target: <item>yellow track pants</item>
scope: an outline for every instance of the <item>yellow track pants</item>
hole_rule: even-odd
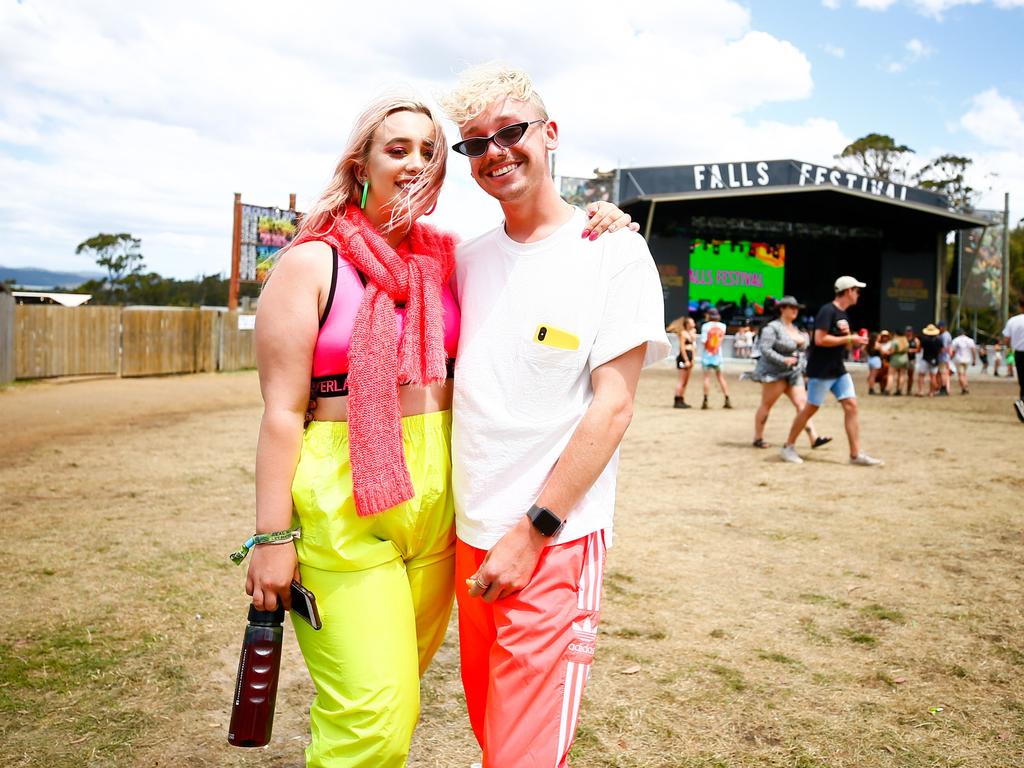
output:
[[[296,542],[302,583],[315,594],[324,627],[316,632],[301,620],[294,621],[295,633],[317,692],[310,711],[312,741],[305,753],[308,768],[397,768],[406,764],[410,741],[419,713],[419,679],[444,638],[452,607],[454,583],[454,515],[450,484],[450,411],[402,418],[403,445],[416,497],[377,516],[358,517],[352,496],[347,422],[312,422],[306,430],[292,488],[293,504],[303,536]]]

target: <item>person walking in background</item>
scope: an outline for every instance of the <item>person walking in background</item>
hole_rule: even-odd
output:
[[[869,395],[875,395],[874,385],[878,384],[878,394],[888,395],[889,357],[891,353],[891,336],[888,330],[882,330],[878,334],[870,333],[867,348],[869,373],[867,383]]]
[[[993,372],[993,377],[999,378],[1004,351],[1004,348],[1001,342],[998,340],[993,344],[992,349],[991,357]]]
[[[908,325],[905,329],[904,335],[908,343],[908,361],[907,374],[906,395],[910,396],[913,390],[917,361],[921,352],[921,340],[915,333],[913,327]]]
[[[977,363],[977,354],[975,342],[968,336],[962,328],[958,328],[956,336],[951,343],[951,361],[956,369],[961,395],[969,394],[968,375],[968,368]]]
[[[725,378],[722,371],[722,347],[727,329],[724,323],[720,322],[720,314],[717,308],[711,306],[706,313],[706,320],[701,327],[700,339],[702,344],[701,360],[703,379],[703,396],[702,409],[709,409],[710,378],[713,371],[724,398],[723,408],[728,409],[732,408]]]
[[[941,330],[935,325],[930,323],[922,329],[921,350],[917,364],[918,384],[918,396],[924,396],[924,383],[926,376],[929,383],[928,396],[932,397],[939,393],[941,386],[939,359],[942,349]]]
[[[981,367],[980,374],[987,374],[989,361],[988,350],[988,345],[983,341],[977,344],[977,352]]]
[[[810,341],[808,335],[795,326],[795,320],[804,306],[793,297],[786,295],[775,304],[780,316],[764,326],[760,333],[758,345],[761,353],[756,367],[750,378],[762,384],[762,395],[760,404],[754,416],[754,430],[753,447],[766,448],[771,446],[763,438],[765,426],[772,407],[782,394],[787,395],[799,413],[806,403],[806,392],[803,377],[805,354]],[[805,428],[813,450],[830,442],[832,438],[818,436],[810,419]]]
[[[881,360],[881,367],[878,372],[876,380],[879,386],[880,392],[883,396],[889,396],[889,384],[890,366],[889,362],[892,351],[892,338],[889,331],[883,329],[879,334],[876,345],[876,351]]]
[[[1019,420],[1024,422],[1024,294],[1022,294],[1018,302],[1019,313],[1008,320],[1002,332],[1002,336],[1008,348],[1013,352],[1019,390],[1019,397],[1014,403],[1015,412]]]
[[[744,323],[737,331],[734,340],[734,349],[735,357],[739,359],[750,359],[754,336],[754,333],[748,324]]]
[[[941,320],[936,324],[940,332],[939,338],[941,342],[941,348],[938,358],[938,373],[940,385],[938,395],[943,396],[948,396],[951,377],[951,351],[952,337],[946,328],[946,322]]]
[[[869,333],[866,347],[868,372],[866,384],[868,395],[875,395],[876,393],[874,388],[877,382],[880,371],[882,367],[882,361],[878,349],[879,334],[875,332]]]
[[[677,334],[679,349],[676,359],[676,364],[679,374],[675,391],[674,408],[686,409],[691,407],[685,400],[685,393],[694,364],[697,333],[695,321],[690,316],[686,315],[676,319],[666,328],[667,332]]]
[[[850,464],[865,466],[878,466],[883,464],[882,460],[872,457],[861,450],[857,400],[853,381],[844,366],[844,354],[849,345],[866,345],[865,338],[851,332],[847,310],[856,304],[866,284],[851,276],[841,276],[834,282],[834,301],[822,306],[816,316],[813,337],[806,370],[808,377],[807,402],[794,419],[787,439],[781,450],[782,460],[800,465],[804,461],[795,450],[795,441],[824,401],[830,391],[840,403],[844,412],[844,424],[849,446]]]
[[[904,380],[908,374],[909,360],[908,352],[910,344],[905,330],[904,335],[895,335],[891,341],[889,361],[890,373],[893,379],[893,396],[903,396]],[[912,328],[909,332],[912,336]],[[912,371],[909,375],[912,379]]]

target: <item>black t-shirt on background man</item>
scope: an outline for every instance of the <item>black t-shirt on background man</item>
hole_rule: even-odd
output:
[[[842,345],[831,347],[813,345],[813,336],[809,353],[806,374],[809,378],[826,379],[838,378],[846,372],[844,362],[846,346]],[[815,318],[814,330],[823,329],[828,335],[843,336],[850,334],[849,319],[847,313],[831,302],[821,307]]]
[[[941,336],[933,336],[923,335],[921,339],[922,349],[922,358],[930,365],[937,365],[939,355],[943,347]]]

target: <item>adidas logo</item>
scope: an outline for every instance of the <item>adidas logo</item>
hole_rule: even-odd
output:
[[[591,617],[587,616],[582,622],[572,622],[572,629],[581,640],[588,642],[596,642],[596,639],[598,627],[596,623],[591,623]]]

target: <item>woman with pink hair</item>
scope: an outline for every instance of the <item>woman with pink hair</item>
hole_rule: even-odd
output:
[[[318,630],[299,620],[292,625],[317,692],[310,710],[312,740],[306,751],[307,766],[404,766],[419,708],[419,678],[443,640],[452,607],[454,583],[454,533],[450,470],[452,376],[459,338],[460,311],[451,286],[456,238],[421,222],[434,208],[445,174],[447,150],[443,128],[429,108],[415,99],[390,97],[375,102],[360,116],[328,187],[304,219],[297,237],[279,256],[260,298],[256,324],[256,352],[264,406],[256,458],[256,535],[245,588],[257,610],[289,607],[293,579],[315,594],[323,627]],[[587,223],[597,233],[629,223],[613,205]]]

